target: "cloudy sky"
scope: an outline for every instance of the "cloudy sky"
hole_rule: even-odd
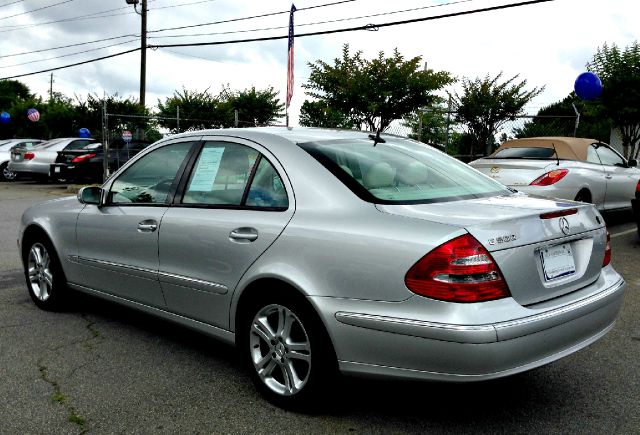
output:
[[[295,42],[295,89],[291,110],[292,125],[297,123],[299,109],[305,97],[301,84],[308,80],[308,63],[319,59],[329,62],[339,55],[344,43],[372,58],[381,50],[389,53],[396,47],[406,57],[421,56],[431,69],[447,71],[459,78],[493,75],[503,71],[506,77],[518,74],[532,86],[545,86],[546,90],[531,104],[530,112],[565,97],[572,89],[575,79],[597,48],[606,42],[625,46],[640,38],[640,2],[636,0],[556,0],[550,2],[496,11],[381,28],[377,31],[359,31],[297,38]],[[0,0],[0,78],[62,66],[128,50],[139,46],[140,18],[124,0]],[[280,40],[195,47],[163,48],[148,51],[147,78],[147,104],[152,105],[181,89],[219,91],[226,83],[233,89],[275,87],[283,100],[286,88],[287,42]],[[149,45],[221,41],[287,35],[288,13],[216,24],[209,23],[287,11],[291,5],[290,0],[148,0]],[[296,0],[296,33],[330,30],[440,15],[514,3],[518,0],[350,0]],[[54,72],[54,90],[71,96],[97,92],[138,97],[140,54],[135,52],[118,57]],[[48,95],[50,72],[18,78],[43,97]],[[74,47],[51,49],[72,44],[83,44]],[[184,26],[197,26],[172,30],[165,29]]]

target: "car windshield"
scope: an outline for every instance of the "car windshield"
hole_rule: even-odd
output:
[[[507,158],[530,159],[547,159],[555,156],[555,151],[553,148],[539,147],[515,147],[511,148],[505,148],[498,151],[492,156],[488,157],[491,158],[500,159]]]
[[[375,203],[398,204],[430,203],[511,194],[510,190],[491,179],[480,174],[463,163],[426,145],[396,138],[386,139],[386,142],[373,146],[372,140],[342,140],[304,143],[299,145],[314,157],[362,199]]]

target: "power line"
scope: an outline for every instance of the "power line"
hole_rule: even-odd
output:
[[[300,37],[315,36],[337,33],[341,33],[362,30],[377,30],[381,28],[414,23],[481,13],[507,9],[524,6],[554,1],[556,0],[529,0],[527,1],[464,11],[450,13],[433,16],[410,19],[378,24],[368,24],[363,26],[359,26],[337,29],[296,34],[296,38]],[[277,36],[236,40],[173,44],[165,44],[149,45],[148,47],[154,49],[160,48],[185,47],[223,45],[237,43],[258,42],[283,39],[287,39],[289,35]]]
[[[99,47],[87,50],[80,51],[43,59],[39,59],[21,63],[9,65],[4,65],[0,66],[0,69],[15,67],[29,64],[38,63],[46,61],[55,60],[76,55],[100,50],[113,47],[128,44],[139,40],[135,39]]]
[[[65,0],[60,2],[46,6],[16,14],[8,16],[0,17],[0,20],[2,20],[15,17],[20,16],[50,8],[67,3],[71,2],[76,0]]]
[[[135,12],[131,11],[130,5],[122,7],[106,10],[78,16],[42,22],[21,25],[1,26],[0,29],[9,29],[7,30],[0,30],[0,33],[34,27],[73,21],[77,21],[86,19],[103,18],[122,15],[134,14]],[[112,12],[119,11],[124,9],[129,10],[129,12],[117,14],[103,15]],[[148,0],[148,3],[154,2],[158,0]],[[207,0],[211,2],[215,0]]]
[[[19,3],[24,1],[26,0],[15,0],[15,1],[7,3],[8,4],[1,5],[2,7],[9,6],[13,4]]]
[[[481,13],[508,9],[525,6],[556,1],[554,0],[531,0],[509,4],[444,14],[433,16],[375,24],[338,29],[305,33],[295,35],[296,38],[348,32],[360,30],[377,30],[381,28],[414,23]],[[178,47],[205,46],[220,45],[287,39],[288,35],[279,36],[210,42],[154,45],[148,45],[151,49]],[[81,62],[34,72],[0,78],[0,80],[13,79],[72,67],[99,61],[120,56],[140,50],[139,47],[130,50]]]
[[[120,39],[128,37],[140,37],[140,35],[134,34],[127,34],[129,35],[124,35],[97,40],[84,42],[44,49],[35,50],[27,52],[16,53],[8,55],[0,55],[0,58],[19,56],[23,55],[39,53],[63,48],[68,48],[86,45],[102,42],[105,42],[111,40]]]
[[[234,22],[266,17],[285,14],[289,14],[291,10],[285,10],[287,11],[272,12],[253,16],[236,18],[218,21],[185,26],[180,26],[176,27],[153,30],[148,31],[148,33],[155,33],[173,30],[180,30],[188,28],[194,28],[218,24]],[[297,12],[335,5],[353,2],[358,0],[342,0],[324,4],[305,7],[297,8]]]
[[[373,14],[329,20],[306,23],[296,24],[296,28],[315,25],[326,24],[376,17],[396,14],[410,12],[427,9],[453,5],[471,2],[476,0],[461,0],[451,2],[400,10]],[[195,36],[207,36],[255,32],[258,31],[266,31],[284,29],[288,28],[288,26],[277,26],[275,27],[271,27],[220,32],[214,32],[194,34],[169,35],[161,36],[154,36],[148,37],[152,39],[173,38]]]
[[[15,53],[7,55],[0,55],[0,58],[2,58],[25,55],[39,53],[47,51],[80,46],[112,40],[130,37],[140,37],[140,35],[128,34],[113,37],[61,46],[24,52]],[[112,10],[103,11],[92,14],[60,20],[53,21],[40,24],[48,24],[69,21],[87,16],[120,10],[124,8],[110,9]],[[356,1],[357,0],[344,0],[331,3],[312,6],[298,9],[298,11],[307,9],[306,10],[335,5],[338,4]],[[261,16],[254,16],[252,17],[248,17],[238,18],[220,22],[219,23],[244,20],[263,17]],[[175,29],[170,28],[166,29],[159,29],[152,32],[159,32]],[[280,14],[283,12],[276,12],[265,15],[271,15]],[[201,25],[211,25],[217,23],[205,23]],[[29,28],[38,24],[27,25]],[[1,33],[11,30],[0,30]],[[157,0],[148,0],[149,3]],[[177,5],[172,5],[168,7],[179,6]],[[212,0],[204,0],[207,1],[214,1]],[[289,13],[289,11],[284,12]]]
[[[4,80],[17,78],[34,75],[47,72],[50,72],[82,65],[120,56],[134,52],[139,51],[140,47],[121,52],[84,61],[66,65],[58,67],[51,68],[35,72],[16,75],[9,77],[0,78],[0,80]]]

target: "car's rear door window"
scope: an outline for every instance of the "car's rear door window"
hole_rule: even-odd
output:
[[[373,140],[340,140],[299,144],[342,181],[361,198],[370,202],[396,204],[426,203],[492,196],[512,193],[506,187],[474,170],[468,166],[428,146],[397,138],[392,138],[374,146]]]

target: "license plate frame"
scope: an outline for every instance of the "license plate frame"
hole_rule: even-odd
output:
[[[551,281],[573,275],[576,271],[575,261],[572,248],[569,243],[562,243],[564,244],[553,245],[540,249],[540,255],[544,277],[545,281]]]

